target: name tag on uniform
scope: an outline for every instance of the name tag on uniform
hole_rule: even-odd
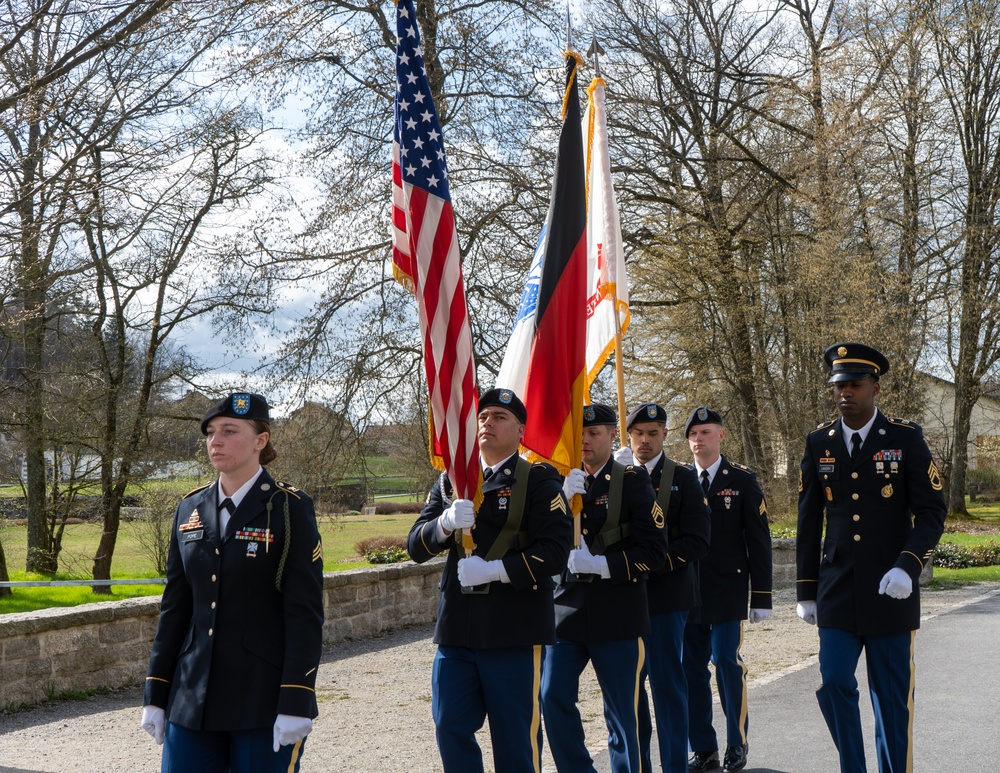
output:
[[[200,540],[204,537],[204,531],[205,530],[201,529],[196,531],[187,531],[181,535],[183,542],[186,542]]]

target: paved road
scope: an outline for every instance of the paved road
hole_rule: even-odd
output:
[[[372,639],[340,643],[327,648],[317,684],[322,713],[307,746],[303,770],[312,773],[441,773],[430,715],[430,673],[434,650],[429,625]],[[993,669],[1000,646],[1000,587],[994,584],[926,594],[922,600],[927,610],[943,610],[940,615],[927,619],[917,637],[916,773],[993,770],[1000,759],[1000,681]],[[14,714],[0,714],[0,773],[156,773],[159,769],[159,750],[138,726],[141,686],[79,701],[58,702]],[[750,684],[751,737],[750,770],[759,773],[838,773],[837,759],[813,695],[820,679],[812,658],[790,668],[766,670]],[[770,634],[759,628],[747,634],[747,647],[759,667],[768,658],[815,651],[814,642],[794,647],[795,632],[815,631],[796,619],[788,601],[781,601]],[[599,688],[588,669],[581,684],[581,704],[591,748],[601,751],[603,726]],[[488,728],[479,733],[491,771]],[[600,771],[608,772],[607,751],[598,759]],[[873,727],[865,697],[866,731]],[[545,773],[555,773],[550,762]]]
[[[916,710],[914,728],[914,772],[935,773],[942,771],[994,771],[1000,766],[1000,684],[997,666],[1000,649],[1000,591],[993,590],[963,605],[924,620],[916,638]],[[839,769],[837,754],[816,702],[815,691],[820,684],[818,665],[813,658],[771,680],[753,685],[749,693],[750,717],[750,752],[747,773],[836,773]],[[874,747],[874,724],[863,667],[859,673],[863,722],[870,771],[877,771]],[[599,772],[610,771],[606,752],[596,761]],[[716,703],[716,722],[722,718]]]

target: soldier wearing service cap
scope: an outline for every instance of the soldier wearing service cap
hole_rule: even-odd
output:
[[[476,512],[472,500],[453,499],[452,485],[444,473],[434,485],[408,537],[408,552],[420,564],[448,550],[440,585],[441,590],[434,640],[438,646],[432,670],[432,709],[440,755],[445,773],[474,773],[485,768],[475,734],[489,717],[495,772],[504,773],[540,772],[542,747],[539,694],[543,645],[554,643],[553,577],[564,570],[572,539],[572,524],[557,471],[546,463],[531,464],[517,454],[528,412],[520,399],[509,389],[490,389],[479,398],[478,439],[484,479],[482,503]],[[460,529],[473,527],[474,554],[460,557]]]
[[[772,614],[772,551],[764,495],[752,470],[721,455],[721,444],[725,437],[721,414],[705,405],[692,410],[685,425],[685,434],[694,457],[694,466],[711,509],[711,536],[708,554],[698,561],[702,607],[691,612],[685,630],[683,664],[688,679],[690,770],[709,770],[719,767],[718,740],[713,726],[709,660],[714,664],[721,706],[726,722],[727,747],[721,762],[725,772],[742,770],[747,764],[748,736],[747,670],[740,653],[744,619],[756,624]]]
[[[323,600],[322,549],[312,502],[301,490],[274,480],[262,466],[278,457],[270,440],[269,406],[263,396],[244,392],[229,395],[206,411],[201,423],[210,462],[220,475],[215,483],[189,493],[178,505],[172,527],[167,564],[167,579],[148,668],[141,724],[163,746],[162,773],[234,773],[298,771],[305,740],[318,713],[315,684],[322,648]]]
[[[683,637],[689,610],[700,606],[697,561],[708,552],[711,524],[707,501],[693,469],[667,457],[663,451],[667,418],[665,408],[655,403],[641,403],[630,412],[626,424],[630,445],[615,453],[616,460],[626,464],[636,463],[645,467],[665,518],[666,562],[646,581],[651,633],[646,640],[648,678],[654,707],[661,768],[664,773],[681,773],[687,770],[688,744],[688,706],[687,683],[682,664]],[[644,689],[639,695],[639,724],[644,770],[651,770],[652,723],[647,695]]]
[[[595,770],[585,742],[581,716],[577,705],[580,676],[589,661],[593,667],[603,694],[611,768],[616,773],[639,772],[641,761],[636,705],[645,658],[644,636],[650,634],[645,578],[662,564],[666,553],[663,516],[644,467],[620,464],[612,458],[612,444],[617,434],[615,410],[605,404],[586,405],[583,420],[583,469],[570,470],[562,486],[567,498],[582,495],[581,545],[570,553],[567,573],[561,577],[555,593],[557,643],[546,648],[542,687],[542,703],[547,739],[559,773],[582,773]]]
[[[940,476],[919,426],[903,419],[887,418],[874,404],[880,390],[880,377],[890,369],[888,359],[876,349],[860,343],[846,342],[831,345],[824,354],[840,418],[821,424],[807,436],[799,486],[797,549],[797,612],[807,623],[819,625],[821,685],[816,696],[837,748],[843,773],[866,771],[856,674],[859,657],[864,649],[875,720],[878,767],[882,773],[912,770],[914,677],[913,645],[920,618],[918,578],[942,532],[946,511]]]

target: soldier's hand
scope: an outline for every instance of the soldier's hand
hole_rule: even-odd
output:
[[[634,456],[630,447],[625,446],[618,449],[614,454],[615,461],[625,465],[631,465],[635,464]]]
[[[796,611],[799,617],[806,622],[812,625],[817,625],[817,605],[816,601],[802,601],[797,604]]]
[[[459,560],[457,566],[457,572],[460,584],[466,587],[471,587],[497,581],[510,583],[509,577],[504,569],[502,560],[487,561],[478,556],[471,556]]]
[[[772,616],[772,609],[759,609],[751,608],[749,611],[749,623],[756,623],[761,622]]]
[[[607,559],[604,555],[594,556],[585,542],[580,547],[570,551],[568,562],[568,569],[575,574],[596,574],[605,579],[610,579],[610,572]]]
[[[152,705],[145,705],[142,709],[140,725],[154,740],[158,745],[162,745],[164,741],[165,717],[165,712],[163,708]]]
[[[912,579],[902,568],[894,567],[883,576],[879,588],[879,594],[884,594],[896,599],[906,599],[912,594]]]
[[[470,500],[464,499],[456,499],[452,504],[440,517],[440,523],[443,529],[447,532],[453,532],[460,529],[469,528],[474,525],[475,519],[474,503]]]
[[[273,751],[278,752],[281,746],[290,745],[306,737],[312,730],[312,720],[308,718],[282,714],[278,714],[273,728]]]
[[[563,491],[568,501],[575,495],[578,494],[582,496],[586,490],[586,475],[582,469],[575,468],[571,470],[564,480],[563,485]]]

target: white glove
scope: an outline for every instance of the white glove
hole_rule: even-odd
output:
[[[160,707],[152,705],[144,705],[142,711],[140,725],[154,740],[160,746],[164,743],[165,713],[164,709]]]
[[[282,714],[278,714],[273,729],[273,749],[276,754],[281,746],[293,744],[304,738],[311,732],[313,723],[311,719],[307,718]]]
[[[807,623],[813,625],[817,625],[817,605],[816,601],[802,601],[797,604],[796,611],[798,616]]]
[[[896,599],[906,599],[912,594],[912,579],[902,568],[894,567],[885,574],[880,583],[879,590],[879,594],[884,594]]]
[[[749,613],[749,623],[757,623],[767,619],[772,616],[772,609],[762,609],[750,608]]]
[[[500,559],[487,561],[478,556],[471,556],[459,560],[457,566],[458,579],[461,585],[467,587],[476,586],[496,581],[507,583],[511,582]]]
[[[615,461],[625,465],[631,465],[635,464],[634,457],[631,448],[626,446],[627,447],[622,447],[615,451],[614,456]]]
[[[606,579],[610,579],[610,572],[606,556],[594,556],[584,542],[581,547],[570,551],[568,562],[568,569],[575,574],[597,574]]]
[[[439,523],[446,532],[453,532],[457,530],[473,527],[475,520],[474,504],[471,500],[463,499],[456,499],[452,504],[439,518]]]
[[[571,500],[574,495],[578,494],[582,496],[586,491],[586,475],[582,469],[575,468],[570,470],[569,474],[565,478],[563,484],[563,491],[567,500]]]

